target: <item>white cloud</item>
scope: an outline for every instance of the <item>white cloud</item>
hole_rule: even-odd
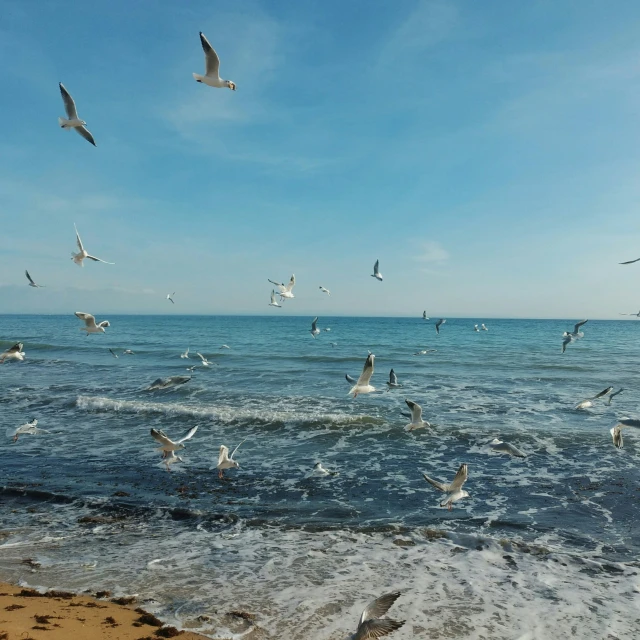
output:
[[[420,242],[420,247],[421,253],[413,258],[417,261],[427,263],[441,263],[447,261],[449,258],[449,253],[437,242],[431,241]]]

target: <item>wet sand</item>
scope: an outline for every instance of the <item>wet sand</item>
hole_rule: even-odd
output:
[[[99,594],[100,598],[57,591],[40,592],[0,582],[0,640],[160,640],[164,638],[178,637],[182,640],[206,640],[204,636],[190,632],[180,632],[169,626],[162,626],[161,621],[143,610],[135,600],[127,604],[116,598],[112,601],[107,593]]]

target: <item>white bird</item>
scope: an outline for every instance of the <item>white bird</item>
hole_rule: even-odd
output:
[[[370,385],[370,380],[374,371],[374,355],[370,353],[365,362],[362,373],[357,381],[350,391],[348,395],[350,395],[354,398],[356,398],[358,394],[363,394],[370,393],[376,390],[373,386]]]
[[[162,452],[166,465],[169,472],[169,463],[166,463],[166,459],[169,453],[181,450],[185,448],[184,442],[188,441],[194,436],[198,429],[197,425],[192,428],[181,438],[175,441],[171,440],[162,430],[150,429],[150,435],[162,445],[156,449]]]
[[[183,458],[177,455],[176,455],[174,451],[168,451],[163,456],[163,461],[166,467],[168,472],[170,472],[170,466],[176,462],[183,462]]]
[[[35,435],[39,433],[48,433],[47,430],[37,428],[38,420],[34,419],[27,423],[22,425],[18,427],[14,433],[13,438],[13,442],[17,441],[20,435],[28,434],[31,435]]]
[[[331,295],[330,291],[324,287],[323,286],[319,286],[320,291],[327,294],[329,296]]]
[[[356,632],[350,635],[348,640],[373,640],[390,634],[404,625],[406,621],[398,621],[383,617],[401,594],[396,592],[383,595],[367,605],[361,615]]]
[[[640,311],[637,313],[621,313],[618,315],[623,315],[632,316],[640,318]]]
[[[196,365],[192,365],[194,366],[187,367],[187,370],[192,372],[196,369]]]
[[[435,349],[429,349],[425,350],[421,350],[413,354],[415,356],[422,355],[426,355],[433,352],[437,352],[437,350]]]
[[[135,355],[135,354],[132,350],[128,349],[127,349],[123,351],[123,355]]]
[[[422,316],[423,320],[427,320],[431,319],[427,316],[427,313],[425,309]]]
[[[610,431],[613,440],[613,444],[618,448],[623,448],[623,441],[621,428],[630,427],[640,428],[640,420],[636,419],[626,418],[620,418],[618,422]]]
[[[166,299],[170,301],[173,304],[175,304],[174,299],[173,301],[172,296],[175,296],[175,292],[174,292],[170,294],[167,294]]]
[[[29,270],[25,270],[25,274],[29,282],[29,286],[35,288],[43,288],[43,286],[41,285],[36,284],[35,282],[30,275],[28,271]]]
[[[511,456],[522,458],[526,458],[528,456],[526,454],[512,445],[496,438],[495,438],[489,443],[492,450],[501,453],[505,453]]]
[[[481,324],[481,330],[486,331],[488,331],[488,328],[484,325],[486,324]]]
[[[185,359],[189,359],[189,346],[186,351],[184,353],[180,354],[180,358]]]
[[[322,466],[321,462],[317,462],[314,466],[313,470],[309,473],[307,477],[318,477],[335,476],[339,473],[327,470]]]
[[[109,350],[113,357],[117,359],[118,357],[118,356],[110,347]]]
[[[79,118],[77,112],[75,102],[62,83],[59,83],[60,90],[68,119],[60,117],[58,119],[59,125],[64,129],[69,130],[73,129],[94,146],[97,146],[92,135],[86,127],[86,122]]]
[[[390,372],[389,377],[389,381],[386,383],[389,388],[389,390],[393,388],[398,388],[402,386],[398,383],[398,379],[396,373],[395,375],[394,369],[391,369]]]
[[[5,360],[15,360],[22,361],[24,360],[25,352],[22,351],[23,347],[23,343],[17,343],[11,347],[3,352],[0,356],[0,364],[3,364]]]
[[[593,406],[593,401],[597,400],[606,396],[613,391],[613,386],[610,386],[605,389],[594,396],[590,398],[584,400],[577,404],[575,408],[577,410],[589,408]]]
[[[220,88],[228,88],[234,91],[236,90],[236,84],[232,81],[220,79],[219,72],[220,61],[216,52],[210,44],[204,34],[201,31],[199,34],[202,46],[205,56],[205,76],[193,73],[194,78],[198,83],[203,83],[211,87]]]
[[[286,298],[287,299],[291,299],[295,297],[292,290],[296,282],[295,277],[293,273],[288,284],[280,283],[268,279],[269,282],[276,285],[279,289],[278,294],[280,295],[281,301]]]
[[[477,324],[474,325],[474,330],[475,332],[479,332],[481,330],[479,329]]]
[[[219,348],[224,349],[229,349],[230,351],[231,347],[225,344],[224,344]]]
[[[440,330],[440,326],[445,323],[446,323],[446,319],[442,319],[441,317],[435,324],[436,333],[439,334]]]
[[[416,403],[406,399],[404,400],[411,411],[411,422],[405,426],[407,431],[411,431],[417,429],[431,426],[429,422],[422,420],[422,407]]]
[[[466,481],[468,476],[468,469],[467,464],[461,464],[452,482],[448,484],[441,483],[430,478],[423,473],[424,479],[433,486],[448,495],[447,499],[440,503],[442,507],[447,506],[451,511],[453,503],[469,496],[468,492],[461,488]]]
[[[570,336],[574,339],[578,339],[583,337],[584,333],[580,331],[581,327],[588,322],[588,320],[584,320],[579,322],[574,325],[574,332],[564,332],[562,337]]]
[[[312,321],[312,327],[310,330],[311,335],[312,335],[315,340],[316,336],[320,334],[320,330],[317,327],[317,325],[318,317],[314,317],[316,318]]]
[[[196,352],[196,355],[200,357],[202,362],[202,365],[206,367],[209,367],[211,363],[201,354],[198,352]]]
[[[271,295],[271,300],[268,306],[281,307],[283,306],[277,302],[276,299],[276,294],[275,290],[272,290]]]
[[[76,226],[74,223],[74,227],[76,231],[77,243],[80,252],[76,254],[72,252],[72,259],[74,263],[82,267],[84,266],[83,261],[86,259],[112,265],[116,263],[114,263],[105,261],[89,254],[84,248]]]
[[[379,260],[376,260],[376,261],[373,268],[374,272],[374,273],[370,275],[380,281],[382,281],[383,277],[379,270]]]
[[[222,444],[219,451],[219,457],[217,466],[219,478],[223,478],[225,469],[235,468],[239,468],[239,463],[232,458],[238,449],[246,440],[246,439],[239,444],[238,444],[229,457],[229,449]]]
[[[84,321],[85,327],[79,329],[86,332],[87,335],[94,333],[105,333],[105,328],[110,326],[110,322],[106,320],[96,324],[95,317],[91,314],[80,312],[75,312],[75,316]]]

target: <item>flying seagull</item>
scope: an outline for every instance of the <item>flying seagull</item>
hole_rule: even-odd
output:
[[[348,640],[373,640],[390,634],[404,625],[405,621],[397,621],[387,618],[382,618],[387,612],[401,594],[400,591],[383,595],[367,605],[361,615],[356,632],[350,635]]]
[[[239,444],[238,444],[229,457],[229,449],[225,445],[221,445],[219,452],[219,457],[217,466],[219,478],[224,478],[224,469],[239,468],[239,463],[232,458],[238,449],[246,440],[246,439]]]
[[[373,268],[374,273],[370,275],[380,281],[382,281],[383,277],[379,270],[379,260],[376,260],[376,261]]]
[[[398,388],[402,386],[398,383],[398,379],[393,369],[391,369],[390,372],[389,377],[389,381],[386,383],[389,389],[389,390],[393,388]]]
[[[474,325],[474,330],[475,332],[479,332],[481,330],[479,329],[477,324]]]
[[[38,420],[34,419],[29,422],[18,427],[14,433],[13,438],[13,442],[17,441],[20,435],[28,434],[33,435],[40,433],[48,433],[47,430],[37,428]]]
[[[427,320],[431,319],[427,316],[427,313],[425,309],[422,316],[423,320]]]
[[[196,352],[196,355],[200,357],[202,362],[202,365],[206,367],[209,367],[211,363],[201,354],[198,352]]]
[[[435,324],[436,333],[439,334],[440,330],[440,326],[445,323],[446,323],[446,319],[442,319],[441,317]]]
[[[633,316],[636,317],[640,318],[640,311],[637,313],[620,313],[619,315]]]
[[[74,223],[74,227],[76,231],[77,243],[79,249],[79,253],[75,254],[72,251],[72,259],[74,263],[82,267],[84,266],[83,261],[86,259],[112,265],[116,263],[114,263],[105,261],[89,254],[84,248],[76,226]]]
[[[174,292],[170,294],[167,294],[166,299],[170,301],[173,304],[175,304],[174,299],[173,301],[172,297],[175,296],[175,292]]]
[[[486,331],[488,331],[488,328],[484,325],[486,324],[481,324],[481,330]]]
[[[60,117],[58,119],[59,125],[64,129],[70,130],[73,129],[94,146],[97,146],[92,135],[86,127],[86,122],[79,118],[77,112],[75,102],[62,83],[59,83],[60,90],[68,119]]]
[[[123,355],[135,355],[135,354],[132,350],[128,349],[127,349],[123,351]]]
[[[446,484],[433,480],[423,473],[424,479],[433,486],[448,495],[447,499],[440,503],[441,507],[447,506],[450,511],[453,503],[469,496],[468,492],[462,489],[463,484],[466,482],[468,475],[468,469],[467,464],[461,464],[451,484]]]
[[[164,389],[180,385],[187,383],[191,380],[191,376],[173,376],[166,378],[158,378],[148,386],[145,390],[151,391],[156,390]]]
[[[317,325],[318,317],[314,317],[316,318],[312,321],[312,327],[310,330],[310,332],[314,339],[315,339],[318,334],[320,334],[320,330],[317,327]]]
[[[624,265],[632,264],[636,262],[640,261],[640,258],[632,260],[631,260],[619,263],[619,264]]]
[[[319,477],[334,476],[338,475],[338,472],[331,471],[327,470],[322,466],[321,462],[317,462],[314,466],[313,470],[309,473],[307,477]]]
[[[579,322],[574,325],[574,332],[563,332],[563,337],[568,335],[575,339],[582,338],[585,334],[579,329],[588,322],[588,320],[584,320]]]
[[[281,307],[283,306],[277,302],[276,299],[276,294],[275,290],[272,290],[271,295],[271,300],[268,306]]]
[[[331,295],[330,291],[324,287],[323,286],[319,286],[320,291],[327,294],[329,296]]]
[[[286,298],[291,299],[295,297],[292,290],[296,282],[295,279],[295,274],[292,275],[288,284],[280,283],[268,279],[269,282],[276,285],[279,289],[278,294],[280,295],[281,301]]]
[[[4,363],[5,360],[17,360],[22,361],[24,360],[25,352],[22,351],[23,347],[23,343],[17,343],[11,347],[3,352],[0,356],[0,364]]]
[[[110,326],[109,321],[105,320],[96,325],[95,317],[91,314],[80,312],[75,312],[75,316],[84,321],[85,327],[79,329],[85,331],[86,331],[87,336],[92,333],[105,333],[105,328]]]
[[[422,355],[426,355],[433,352],[437,352],[437,350],[435,349],[429,349],[425,350],[421,350],[413,354],[415,356]]]
[[[168,460],[171,453],[186,448],[183,443],[191,439],[197,431],[198,427],[197,425],[192,428],[181,438],[175,441],[171,440],[162,430],[151,429],[150,432],[151,436],[162,445],[156,449],[162,452],[162,456],[168,472],[170,469]]]
[[[109,350],[113,357],[117,359],[118,357],[118,356],[110,347]]]
[[[355,384],[349,392],[349,394],[355,399],[360,394],[372,393],[376,389],[370,385],[370,380],[374,371],[374,360],[375,356],[373,354],[369,354],[365,362],[362,373]]]
[[[216,52],[208,41],[204,34],[201,31],[199,34],[202,46],[205,56],[205,76],[193,73],[194,78],[198,83],[203,83],[211,87],[220,88],[228,88],[235,92],[236,84],[232,81],[220,79],[219,72],[220,61]]]
[[[527,458],[526,454],[512,445],[496,438],[495,438],[489,443],[492,450],[501,453],[505,453],[511,456],[522,458]]]
[[[611,402],[614,396],[616,396],[623,392],[625,390],[622,388],[617,391],[609,395],[608,405],[611,405]]]
[[[623,442],[622,433],[621,429],[625,427],[631,427],[640,428],[640,420],[636,419],[626,418],[620,418],[618,422],[610,431],[613,440],[613,444],[618,448],[623,448]]]
[[[189,348],[187,348],[187,349],[184,353],[180,354],[180,358],[185,359],[189,359]]]
[[[405,402],[411,411],[411,422],[406,425],[406,430],[409,431],[425,427],[431,427],[430,423],[422,420],[422,407],[416,403],[409,400],[405,399]]]
[[[36,288],[43,288],[43,286],[41,285],[36,284],[34,280],[32,278],[27,270],[25,270],[25,274],[29,282],[29,286]]]
[[[224,344],[219,348],[224,349],[229,349],[230,351],[231,347],[225,344]]]
[[[590,398],[584,400],[577,404],[575,408],[578,410],[581,409],[585,409],[593,406],[593,401],[597,400],[606,396],[613,391],[613,386],[610,386],[605,389],[594,396]]]

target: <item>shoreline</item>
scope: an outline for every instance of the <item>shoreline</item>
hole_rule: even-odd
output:
[[[92,595],[53,590],[41,591],[0,581],[0,640],[60,640],[76,639],[81,640],[159,640],[166,638],[178,637],[182,640],[210,640],[206,636],[188,631],[180,631],[169,625],[164,625],[157,617],[141,608],[137,597],[112,598],[109,592],[99,592]]]

